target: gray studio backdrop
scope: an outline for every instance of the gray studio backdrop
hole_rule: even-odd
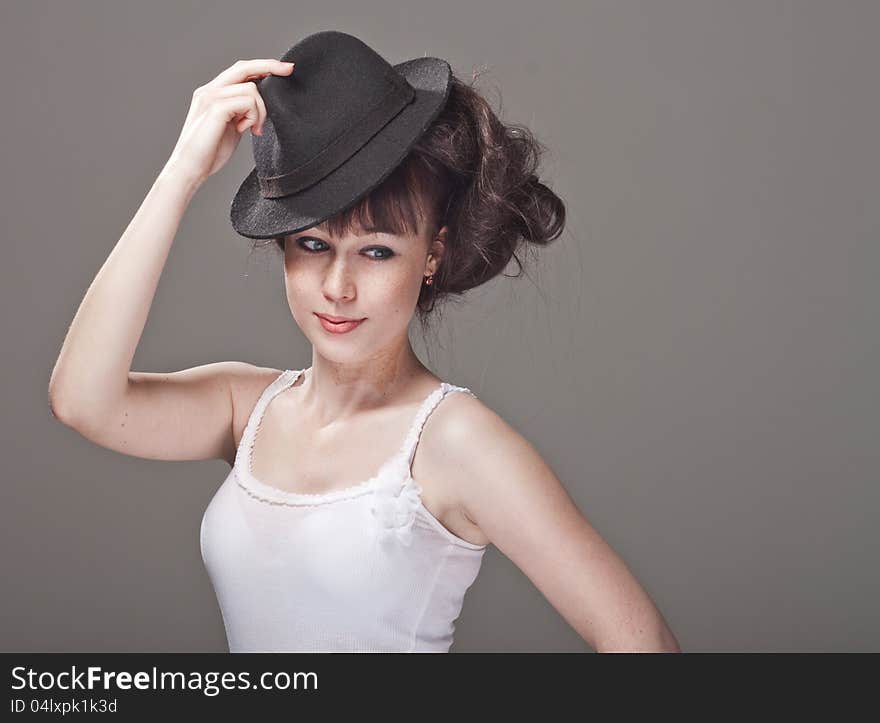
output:
[[[97,447],[51,417],[47,384],[65,332],[89,284],[140,204],[175,143],[194,89],[238,58],[279,56],[301,36],[333,27],[361,36],[393,62],[427,54],[446,57],[461,76],[485,68],[479,84],[506,121],[527,123],[549,147],[543,175],[569,205],[568,231],[517,279],[499,278],[448,311],[438,337],[426,345],[415,325],[412,337],[421,356],[442,378],[467,386],[537,446],[589,520],[623,557],[660,608],[686,651],[847,651],[880,649],[878,610],[878,369],[880,102],[878,95],[880,4],[873,2],[748,1],[448,2],[3,2],[0,53],[4,70],[2,212],[5,243],[0,290],[4,373],[1,648],[7,651],[225,651],[222,621],[199,551],[200,515],[229,469],[222,461],[171,463],[133,458]],[[280,260],[236,235],[227,220],[231,197],[252,165],[248,136],[227,166],[198,192],[180,227],[132,368],[168,372],[217,360],[242,360],[283,369],[309,365],[311,351],[285,306]],[[458,623],[454,651],[590,651],[511,561],[490,546]]]

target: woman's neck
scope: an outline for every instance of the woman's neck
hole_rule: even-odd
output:
[[[401,401],[409,396],[409,391],[426,379],[435,381],[436,377],[425,367],[409,346],[407,351],[395,357],[369,359],[357,364],[347,364],[331,361],[314,352],[312,366],[305,370],[300,386],[304,387],[298,404],[308,412],[316,427],[327,426],[333,423],[351,418],[361,413]]]

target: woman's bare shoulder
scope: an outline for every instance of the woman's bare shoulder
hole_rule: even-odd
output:
[[[476,394],[470,394],[466,391],[461,390],[456,393],[447,394],[442,402],[431,416],[438,416],[442,421],[443,428],[449,432],[458,432],[460,436],[467,436],[475,432],[487,432],[493,430],[504,434],[505,429],[514,431],[496,411],[486,402]]]
[[[233,435],[236,445],[239,443],[245,427],[252,411],[264,390],[284,372],[284,370],[259,366],[246,362],[231,362],[231,370],[228,379],[233,408]]]
[[[245,362],[238,361],[236,362],[229,362],[230,368],[230,386],[234,386],[241,390],[247,390],[252,387],[258,387],[264,382],[263,388],[281,375],[286,370],[260,366]]]
[[[519,434],[499,414],[480,398],[464,392],[447,394],[441,403],[435,408],[426,421],[421,444],[431,449],[438,459],[447,459],[451,448],[467,456],[478,456],[490,453],[492,441],[504,437],[511,437]]]
[[[472,511],[474,492],[472,488],[485,486],[470,471],[477,470],[495,469],[497,447],[511,448],[511,442],[520,437],[517,431],[483,400],[466,392],[448,393],[428,417],[422,432],[419,448],[421,457],[415,460],[421,469],[413,471],[433,481],[435,490],[441,490],[445,505],[456,509],[460,520],[466,521],[471,540],[480,539],[484,545],[489,538],[478,525]]]

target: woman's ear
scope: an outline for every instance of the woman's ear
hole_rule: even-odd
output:
[[[435,235],[431,242],[428,252],[428,265],[426,270],[430,273],[436,273],[445,252],[448,229],[444,224]]]

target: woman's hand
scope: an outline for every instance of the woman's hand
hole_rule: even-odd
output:
[[[290,75],[294,65],[274,59],[239,60],[206,84],[195,89],[189,111],[179,138],[166,167],[182,172],[199,184],[224,166],[237,146],[243,132],[250,127],[253,133],[261,134],[266,115],[266,108],[254,81],[269,74]]]

